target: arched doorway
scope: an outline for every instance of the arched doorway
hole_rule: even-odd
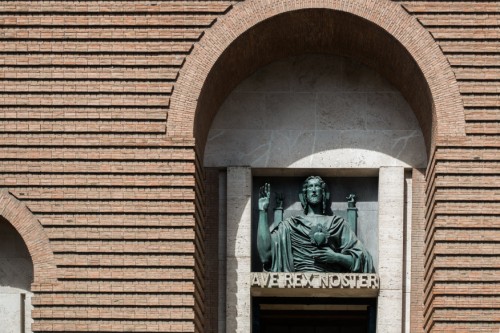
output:
[[[308,54],[281,59],[260,69],[239,84],[226,99],[216,116],[209,133],[203,162],[210,179],[219,178],[219,188],[213,184],[206,189],[211,205],[218,205],[227,216],[218,216],[219,222],[211,215],[207,221],[210,254],[206,259],[207,269],[227,265],[208,277],[207,283],[210,287],[207,296],[210,307],[230,311],[226,325],[231,328],[240,327],[233,319],[236,313],[250,313],[240,307],[250,302],[238,298],[244,290],[245,270],[250,265],[252,272],[259,271],[255,249],[255,194],[264,182],[271,182],[275,191],[285,193],[285,214],[301,211],[296,192],[305,176],[313,174],[323,176],[332,191],[331,210],[336,216],[347,209],[345,198],[348,193],[357,193],[358,221],[357,234],[372,254],[377,272],[388,271],[383,281],[382,296],[398,303],[400,312],[390,314],[400,322],[408,322],[410,308],[404,302],[410,302],[411,242],[411,174],[413,169],[424,168],[427,162],[423,135],[413,112],[398,90],[375,71],[349,58],[322,54]],[[260,299],[252,299],[262,310],[262,329],[272,327],[276,329],[280,321],[287,326],[281,328],[287,332],[292,328],[284,316],[297,316],[296,309],[300,308],[303,325],[307,320],[303,315],[322,312],[325,317],[318,329],[333,329],[335,320],[327,324],[326,318],[336,318],[344,323],[337,330],[356,327],[365,329],[376,305],[374,300],[364,299],[353,305],[346,300],[332,299],[333,304],[317,304],[316,298],[294,300],[300,304],[269,305]],[[219,245],[220,251],[212,253],[216,238],[227,240],[227,252]],[[399,209],[387,208],[387,196],[395,194],[399,201],[395,205]],[[396,224],[387,223],[387,213],[394,214],[399,211]],[[401,176],[398,183],[386,186],[395,172]],[[385,287],[389,279],[400,286],[394,290]],[[399,233],[396,243],[385,240]],[[227,315],[219,314],[219,325]],[[407,272],[405,281],[402,273],[403,269]],[[379,196],[383,208],[379,210]],[[394,267],[388,264],[398,261]],[[314,318],[308,327],[313,327]],[[358,325],[361,319],[367,322]],[[215,331],[222,331],[220,325]]]
[[[0,321],[5,318],[5,324],[11,332],[31,332],[31,300],[32,292],[51,290],[57,283],[57,270],[53,253],[50,248],[48,238],[39,222],[22,202],[18,200],[6,190],[1,190],[0,195],[0,247],[0,259],[5,261],[0,274],[0,293],[2,293],[2,308],[4,317],[0,316]]]
[[[31,288],[31,284],[33,281],[33,264],[27,248],[22,238],[12,225],[4,219],[0,217],[0,324],[2,328],[2,332],[9,333],[20,333],[31,332],[31,299],[32,295]]]
[[[368,2],[359,0],[302,2],[287,0],[272,2],[256,0],[239,3],[210,29],[188,58],[173,92],[167,126],[167,135],[174,137],[195,137],[198,159],[202,161],[211,124],[220,106],[232,90],[245,78],[259,68],[285,57],[310,53],[319,53],[346,56],[370,67],[387,79],[397,88],[408,102],[417,120],[425,141],[429,161],[435,145],[444,139],[464,135],[464,113],[456,82],[448,62],[430,35],[396,3],[389,1]],[[398,179],[388,178],[384,185],[390,188],[394,181],[404,184],[404,172],[399,172]],[[398,202],[402,215],[404,202]],[[388,175],[393,172],[387,168],[383,174]],[[241,192],[234,195],[245,197]],[[244,205],[239,213],[246,211]],[[402,185],[397,187],[404,192]],[[199,193],[203,192],[200,186]]]

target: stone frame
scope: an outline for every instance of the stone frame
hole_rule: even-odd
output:
[[[411,265],[410,254],[406,253],[406,259],[409,263],[405,262],[405,228],[411,227],[411,221],[406,221],[405,217],[411,220],[411,212],[406,211],[405,192],[411,192],[405,177],[405,168],[392,166],[379,168],[379,201],[378,223],[379,253],[379,266],[377,272],[380,278],[380,287],[378,296],[377,317],[377,332],[398,333],[403,331],[404,321],[409,321],[407,305],[410,295],[408,291],[410,287],[406,284],[405,267]],[[246,333],[251,332],[252,321],[251,258],[251,245],[252,169],[248,167],[228,167],[227,172],[227,189],[226,212],[227,219],[226,276],[226,289],[225,294],[226,304],[219,304],[226,307],[226,320],[225,333]]]

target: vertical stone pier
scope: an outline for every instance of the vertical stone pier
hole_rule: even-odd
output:
[[[378,272],[380,279],[380,289],[378,301],[377,318],[377,332],[392,333],[402,333],[403,289],[403,258],[404,254],[403,245],[404,221],[404,189],[405,183],[403,167],[381,167],[379,173],[379,187],[378,191],[379,213],[378,219],[379,251],[379,263]]]
[[[251,169],[248,167],[227,167],[227,243],[226,270],[227,274],[226,287],[226,332],[231,333],[247,333],[251,332],[251,309],[250,286],[251,256],[251,202],[252,182]]]

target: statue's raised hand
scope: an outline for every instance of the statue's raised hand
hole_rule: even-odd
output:
[[[269,205],[271,192],[270,189],[270,184],[266,183],[264,186],[260,187],[259,195],[259,199],[258,206],[260,211],[267,211]]]

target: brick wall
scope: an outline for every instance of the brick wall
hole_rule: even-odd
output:
[[[0,5],[0,184],[29,209],[42,226],[54,255],[58,283],[34,285],[34,330],[38,332],[134,332],[191,332],[203,330],[205,277],[204,258],[207,254],[204,244],[206,195],[204,191],[202,166],[196,159],[196,150],[203,151],[202,140],[196,145],[189,132],[193,125],[187,114],[169,114],[170,97],[175,89],[179,71],[207,30],[231,11],[238,1],[57,1],[3,1]],[[446,57],[457,81],[462,100],[465,111],[465,136],[454,138],[435,138],[435,146],[429,149],[431,160],[426,177],[425,248],[423,298],[425,304],[422,321],[426,331],[491,332],[498,328],[498,252],[500,207],[498,198],[500,141],[499,4],[495,1],[396,1],[428,31]],[[401,90],[415,88],[414,82],[401,82]],[[420,318],[411,317],[417,333]],[[424,100],[414,97],[416,111]],[[177,127],[168,127],[176,117],[180,119]],[[203,101],[218,106],[214,98]],[[313,2],[303,0],[304,7]]]
[[[410,332],[417,333],[423,332],[423,307],[424,271],[425,230],[425,170],[420,170],[414,169],[412,176],[412,220],[411,241],[412,245],[411,250],[411,284],[410,288],[411,292],[410,303]]]
[[[493,332],[499,330],[498,289],[498,247],[500,220],[497,216],[500,212],[499,199],[495,193],[500,180],[498,174],[500,170],[498,160],[500,144],[499,138],[500,128],[499,66],[500,60],[498,56],[500,31],[499,17],[500,7],[497,1],[456,1],[452,2],[400,1],[401,5],[425,27],[436,41],[449,61],[457,80],[464,105],[467,137],[457,140],[444,140],[434,152],[427,175],[425,249],[425,298],[424,325],[427,331],[480,332]]]
[[[498,257],[499,199],[495,193],[495,187],[499,184],[497,159],[499,155],[497,144],[489,145],[487,139],[469,138],[460,143],[452,142],[437,148],[427,173],[425,245],[424,326],[432,331],[479,332],[493,332],[498,330],[499,313],[496,305],[499,299],[497,291],[499,287],[498,281]]]
[[[195,196],[198,174],[195,162],[194,139],[165,138],[165,130],[170,97],[179,70],[192,47],[211,24],[231,6],[231,1],[4,1],[0,6],[1,69],[0,74],[0,166],[1,170],[0,185],[27,206],[43,226],[55,256],[58,284],[34,284],[34,331],[167,332],[193,332],[202,328],[203,253],[202,230],[194,225],[204,217],[195,215],[195,205],[204,206]]]

